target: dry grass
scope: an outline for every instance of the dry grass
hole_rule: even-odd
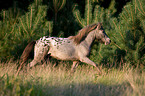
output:
[[[91,66],[78,66],[78,67],[74,73],[70,73],[70,68],[65,64],[61,64],[56,67],[53,67],[52,64],[47,65],[43,66],[39,65],[34,68],[30,69],[25,68],[21,70],[18,76],[15,76],[16,72],[17,72],[17,68],[16,64],[8,62],[9,63],[1,64],[0,67],[0,85],[2,85],[0,88],[0,92],[1,96],[7,95],[8,96],[20,95],[25,96],[25,95],[30,96],[28,95],[34,96],[38,95],[39,96],[120,96],[141,96],[145,95],[145,91],[144,93],[145,87],[145,73],[144,71],[140,71],[140,72],[136,69],[129,68],[125,67],[123,67],[125,68],[120,70],[114,69],[101,68],[103,73],[99,76],[97,75],[97,71]]]

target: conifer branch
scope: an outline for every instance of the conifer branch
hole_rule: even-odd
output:
[[[83,27],[85,27],[84,23],[83,25],[79,18],[77,12],[76,13],[76,18]]]
[[[28,29],[29,29],[29,22],[28,17],[28,13],[26,13],[26,21]]]
[[[126,7],[124,7],[124,8],[128,14],[129,18],[130,16],[130,15]]]
[[[87,15],[88,13],[87,18],[87,24],[88,26],[89,22],[90,16],[89,18],[90,13],[89,10],[90,12],[89,6],[90,8],[89,0],[87,0],[87,8],[88,6]]]
[[[33,33],[39,21],[40,17],[41,16],[39,16],[34,26],[32,32],[31,30],[31,35]]]
[[[4,10],[3,12],[3,23],[5,20],[5,16],[6,12]]]
[[[142,11],[143,13],[144,14],[145,14],[144,9],[142,7],[140,0],[138,0],[139,3]]]
[[[119,26],[119,33],[124,41],[125,41],[125,40],[122,34],[120,28],[120,24]]]
[[[130,10],[132,19],[131,19],[134,25],[134,22],[132,10],[132,6],[130,6]]]
[[[10,33],[13,33],[15,26],[15,22],[13,26],[13,27]]]
[[[122,48],[114,42],[112,42],[115,46],[122,50]]]
[[[74,14],[79,24],[83,26],[83,27],[88,25],[94,22],[91,21],[93,21],[92,18],[92,11],[91,13],[92,9],[91,11],[92,7],[91,2],[93,1],[87,0],[84,2],[86,3],[85,7],[84,18],[81,18],[79,10],[74,11]]]
[[[12,33],[14,31],[16,22],[17,22],[17,19],[19,15],[19,11],[14,22],[12,30],[10,33]]]
[[[97,11],[98,7],[98,6],[94,9],[96,9],[94,12],[95,16],[94,20],[95,19],[96,22],[98,20],[96,20],[98,16],[98,9]],[[96,13],[96,14],[95,15],[95,13]]]
[[[101,48],[102,50],[102,45],[100,45],[99,52],[100,57],[103,58],[103,57],[100,52]]]
[[[127,19],[127,18],[123,12],[122,14],[125,19],[126,21]]]
[[[114,23],[114,19],[113,22],[116,28],[117,28],[117,26],[115,22]]]
[[[58,10],[58,11],[62,9],[64,6],[66,2],[66,0],[62,0],[62,3],[59,9]]]
[[[55,24],[57,21],[57,15],[60,10],[64,7],[66,0],[53,0],[53,4],[54,10],[53,9],[55,16]],[[52,9],[52,8],[51,7],[51,9]]]
[[[23,28],[26,32],[28,35],[28,32],[24,26],[24,25],[20,17],[20,21]]]
[[[49,24],[49,36],[51,36],[51,25],[50,24],[52,23],[48,22]]]
[[[30,12],[31,14],[30,17],[30,30],[32,25],[32,5],[30,10],[31,10]]]
[[[135,1],[135,13],[136,15],[136,11],[137,5],[136,0]]]

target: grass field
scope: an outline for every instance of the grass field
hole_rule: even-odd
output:
[[[70,70],[69,64],[66,62],[60,62],[63,63],[55,67],[54,68],[52,64],[43,65],[45,66],[40,65],[36,66],[37,67],[31,69],[23,68],[17,76],[15,75],[17,71],[17,67],[15,63],[8,62],[6,63],[1,63],[0,66],[0,96],[144,96],[145,94],[145,72],[138,69],[135,69],[124,66],[122,69],[109,68],[105,68],[101,67],[102,73],[101,75],[97,75],[97,73],[96,69],[91,66],[87,65],[83,65],[79,66],[78,67],[74,73],[71,73]]]

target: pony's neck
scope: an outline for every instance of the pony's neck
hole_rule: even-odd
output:
[[[87,43],[88,47],[89,45],[90,47],[93,42],[95,38],[95,30],[91,32],[87,35],[87,36],[84,41],[86,41],[83,43]]]

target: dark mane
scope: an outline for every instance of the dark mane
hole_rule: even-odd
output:
[[[94,23],[96,24],[89,25],[80,30],[78,34],[75,36],[71,36],[67,38],[72,39],[73,39],[73,40],[75,44],[79,44],[88,34],[89,32],[97,28],[98,25],[102,23],[96,23],[98,24]]]

